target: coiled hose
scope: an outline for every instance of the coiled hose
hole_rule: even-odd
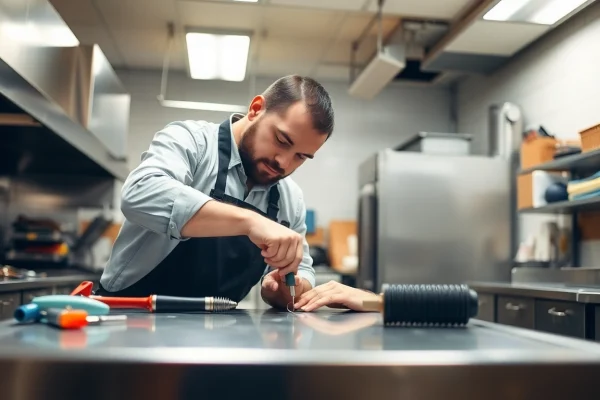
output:
[[[466,285],[438,284],[402,284],[400,285],[390,285],[383,291],[383,317],[385,325],[406,325],[457,326],[466,325],[470,319],[478,314],[478,294]]]

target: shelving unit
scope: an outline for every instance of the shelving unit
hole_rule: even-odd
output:
[[[600,211],[600,196],[586,199],[565,201],[553,203],[543,206],[518,210],[520,213],[531,214],[570,214],[572,223],[572,236],[573,258],[572,263],[573,267],[580,267],[580,257],[579,250],[580,232],[578,228],[578,213],[585,211]],[[573,155],[563,157],[531,168],[518,170],[520,175],[527,174],[536,171],[562,171],[569,172],[574,179],[585,177],[597,172],[600,170],[600,149],[595,150]]]
[[[519,171],[519,174],[526,174],[535,171],[568,171],[574,174],[583,175],[597,172],[600,168],[600,149],[599,149],[588,152],[567,156],[530,168]]]
[[[548,213],[567,214],[580,211],[600,211],[600,196],[594,198],[560,202],[548,204],[549,205],[533,208],[521,209],[520,212],[525,213]]]

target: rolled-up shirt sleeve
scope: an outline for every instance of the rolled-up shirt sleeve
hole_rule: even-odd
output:
[[[142,155],[141,163],[130,174],[123,185],[121,209],[126,218],[131,222],[157,233],[162,234],[177,240],[187,240],[181,236],[181,229],[203,205],[212,198],[208,195],[189,186],[193,179],[197,167],[206,150],[206,143],[201,135],[196,135],[186,126],[182,123],[173,123],[156,133],[149,147]]]

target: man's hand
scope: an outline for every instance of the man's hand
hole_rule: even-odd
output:
[[[270,266],[278,269],[277,273],[282,277],[291,272],[295,274],[302,259],[303,255],[303,237],[295,231],[269,219],[256,214],[250,221],[248,233],[249,239],[262,250],[261,254],[265,258],[265,262]]]
[[[325,284],[320,285],[309,291],[297,296],[294,308],[304,311],[312,311],[324,306],[328,306],[332,308],[348,308],[357,311],[367,311],[363,305],[363,301],[377,301],[379,296],[371,292],[358,289],[347,286],[335,281],[331,281]]]
[[[289,288],[285,283],[285,278],[280,275],[278,270],[274,270],[266,275],[263,280],[261,290],[261,295],[264,301],[273,307],[284,309],[290,304],[290,310],[293,306]],[[310,283],[306,280],[295,275],[296,284],[295,288],[296,298],[312,288]]]
[[[282,277],[291,272],[296,273],[303,256],[303,236],[294,231],[253,211],[212,200],[206,203],[184,226],[181,231],[182,237],[205,237],[209,236],[216,237],[246,235],[257,246],[262,250],[262,255],[268,265],[279,270]]]

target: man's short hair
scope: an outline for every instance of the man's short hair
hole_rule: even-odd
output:
[[[288,75],[277,80],[268,87],[262,94],[266,101],[266,111],[281,114],[285,112],[291,105],[299,101],[303,101],[305,103],[313,121],[313,127],[318,131],[324,134],[329,138],[333,131],[334,127],[334,113],[332,103],[329,95],[322,85],[312,78],[296,75]]]

